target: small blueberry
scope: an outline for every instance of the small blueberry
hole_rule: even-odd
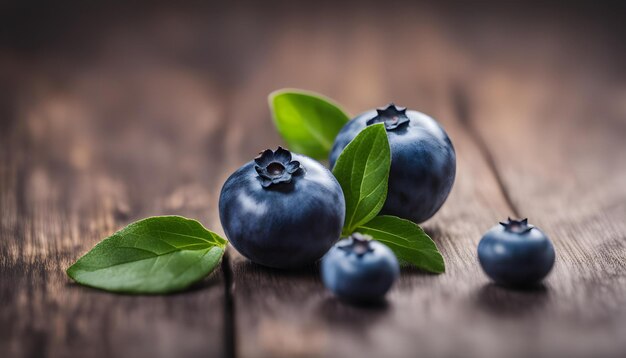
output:
[[[368,236],[355,233],[350,237],[340,241],[332,247],[322,260],[321,269],[322,279],[326,287],[337,296],[348,301],[363,302],[381,301],[399,274],[399,265],[397,259],[391,250],[383,244],[373,240]]]
[[[536,284],[545,278],[551,270],[555,261],[555,253],[553,245],[545,234],[539,229],[529,224],[527,219],[519,220],[513,220],[509,218],[506,222],[502,222],[485,233],[478,245],[478,256],[480,264],[487,275],[497,283],[506,285],[523,286]]]

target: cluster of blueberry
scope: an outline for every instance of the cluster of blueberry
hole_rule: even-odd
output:
[[[331,172],[315,160],[279,147],[276,151],[267,150],[239,169],[227,179],[220,194],[219,205],[220,219],[227,237],[238,251],[253,262],[274,268],[291,268],[312,263],[323,257],[321,268],[323,282],[334,294],[349,300],[368,301],[382,299],[400,273],[398,261],[389,247],[357,233],[338,242],[345,219],[345,202],[341,187]],[[386,128],[391,152],[391,167],[389,177],[387,198],[381,213],[398,216],[419,223],[431,218],[444,203],[453,185],[456,169],[456,157],[453,145],[443,128],[432,117],[391,104],[385,108],[365,112],[348,122],[336,137],[329,159],[332,168],[344,148],[367,126],[382,122]],[[539,281],[549,272],[554,261],[554,249],[545,235],[525,221],[510,220],[492,229],[485,235],[478,248],[480,263],[487,274],[495,281],[506,284],[527,284]]]

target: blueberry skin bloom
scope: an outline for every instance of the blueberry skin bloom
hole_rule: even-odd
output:
[[[322,280],[326,287],[337,296],[348,301],[361,302],[374,302],[382,300],[384,296],[399,275],[399,264],[393,252],[386,246],[366,236],[355,233],[349,238],[340,241],[332,247],[322,260],[321,267]]]
[[[226,235],[237,251],[255,263],[276,268],[290,268],[310,264],[320,259],[339,238],[341,233],[345,214],[345,203],[342,189],[330,171],[316,161],[306,156],[291,153],[280,147],[275,151],[267,150],[254,160],[241,167],[227,179],[221,191],[219,202],[220,219]]]
[[[485,233],[478,245],[478,256],[480,264],[487,275],[498,284],[517,286],[529,286],[539,282],[549,274],[555,261],[555,250],[549,239],[542,231],[528,223],[527,219],[519,220],[509,220],[502,222]]]
[[[387,198],[381,213],[401,217],[417,223],[421,223],[432,217],[444,203],[453,186],[456,172],[456,158],[454,148],[448,136],[436,120],[422,113],[390,104],[387,108],[368,111],[359,115],[347,123],[337,135],[328,160],[332,168],[343,149],[367,126],[379,123],[385,123],[392,156]]]

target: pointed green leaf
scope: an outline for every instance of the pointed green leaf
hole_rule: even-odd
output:
[[[68,268],[67,273],[72,279],[81,284],[109,291],[131,293],[166,293],[182,290],[205,277],[217,267],[224,252],[227,241],[206,229],[197,221],[177,216],[161,216],[144,219],[131,224],[103,240]]]
[[[299,90],[286,89],[273,92],[269,96],[269,103],[273,119],[278,131],[287,144],[290,150],[318,159],[326,159],[332,147],[335,137],[349,119],[348,115],[333,101],[316,93]]]
[[[376,216],[382,208],[386,198],[388,178],[391,161],[390,149],[384,124],[381,123],[366,127],[346,146],[340,155],[333,169],[333,173],[342,187],[346,203],[346,217],[344,225],[343,234],[348,235],[353,232],[355,228],[367,222]]]
[[[445,272],[445,265],[444,260],[431,238],[423,231],[421,227],[411,221],[392,216],[377,216],[369,222],[360,226],[357,230],[358,232],[372,236],[372,238],[385,244],[393,251],[400,261],[410,264],[420,269],[435,273],[440,273]]]

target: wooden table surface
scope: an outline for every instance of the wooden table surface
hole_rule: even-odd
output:
[[[15,2],[0,9],[0,356],[5,357],[319,357],[509,357],[554,356],[581,357],[626,357],[626,53],[624,8],[583,4],[560,6],[485,3],[436,5],[387,2],[383,5],[296,4],[267,2],[234,6],[141,4],[124,7],[109,5],[33,5]],[[352,114],[392,101],[431,114],[443,124],[456,148],[458,163],[456,185],[442,210],[424,225],[446,258],[447,272],[439,276],[405,269],[382,307],[355,307],[339,302],[324,289],[316,266],[295,272],[272,270],[249,263],[230,246],[219,270],[192,290],[168,296],[133,296],[112,294],[75,285],[63,271],[98,241],[131,222],[150,215],[177,214],[195,218],[222,235],[217,212],[218,191],[229,174],[261,150],[282,144],[270,121],[266,95],[285,86],[319,91],[341,102]],[[507,216],[528,218],[552,237],[558,257],[553,271],[541,287],[523,292],[492,285],[477,263],[476,247],[482,233]]]

